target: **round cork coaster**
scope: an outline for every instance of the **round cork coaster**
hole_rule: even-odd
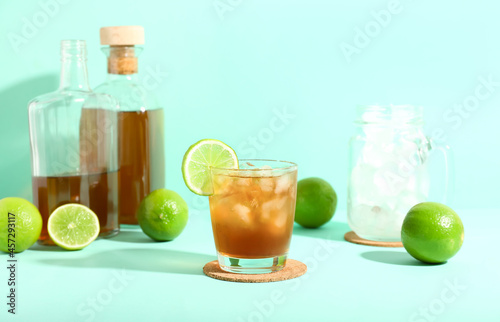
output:
[[[357,244],[372,246],[383,247],[403,247],[403,246],[402,242],[393,242],[375,241],[364,239],[358,236],[355,232],[351,231],[349,231],[344,235],[344,239],[349,242]]]
[[[305,264],[299,261],[291,259],[287,259],[285,266],[281,271],[263,274],[241,274],[228,272],[221,269],[217,260],[211,261],[204,266],[203,271],[206,275],[212,278],[231,282],[250,283],[261,283],[282,281],[292,279],[301,276],[306,273],[307,267]]]

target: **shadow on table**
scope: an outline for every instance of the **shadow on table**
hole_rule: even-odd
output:
[[[122,230],[116,236],[109,238],[105,240],[122,242],[135,243],[158,243],[158,242],[150,238],[140,230]]]
[[[41,251],[60,252],[67,252],[67,250],[65,250],[62,248],[58,246],[51,246],[41,245],[37,243],[36,243],[28,249],[31,251]]]
[[[305,228],[297,224],[294,225],[293,234],[303,236],[315,238],[319,238],[329,240],[341,241],[345,241],[344,236],[345,233],[351,230],[347,223],[339,222],[334,221],[324,226],[317,228]]]
[[[139,271],[182,274],[203,275],[202,269],[205,264],[216,259],[216,257],[202,254],[171,250],[149,249],[145,248],[141,249],[134,248],[132,249],[121,249],[105,251],[98,253],[91,254],[83,258],[53,259],[46,259],[40,260],[40,262],[49,265],[61,266],[79,268],[107,268],[135,270]]]
[[[386,251],[380,250],[382,251],[372,251],[361,253],[361,257],[365,259],[381,263],[396,265],[409,266],[435,266],[441,264],[427,264],[417,260],[410,255],[406,252],[400,251]]]
[[[103,238],[103,239],[111,241],[125,242],[132,243],[161,243],[150,238],[141,231],[137,230],[138,231],[122,231],[117,235],[113,237],[109,238]],[[47,246],[35,244],[28,249],[38,251],[66,251],[58,246]]]

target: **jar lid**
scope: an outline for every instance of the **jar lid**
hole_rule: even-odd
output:
[[[100,30],[100,41],[101,45],[140,45],[144,44],[144,28],[141,26],[113,26],[111,27],[102,27]]]
[[[405,105],[395,105],[392,104],[388,105],[361,105],[357,107],[355,123],[363,125],[386,125],[397,126],[415,125],[419,126],[423,125],[423,109],[421,106]]]

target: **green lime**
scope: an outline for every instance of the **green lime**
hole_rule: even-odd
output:
[[[224,143],[220,141],[212,139],[204,139],[196,143],[189,147],[184,156],[182,164],[182,171],[184,180],[187,187],[193,192],[199,195],[210,196],[213,192],[210,167],[224,168],[238,168],[238,160],[235,151]]]
[[[60,206],[55,209],[49,217],[47,225],[49,235],[55,244],[67,250],[80,250],[87,246],[98,237],[100,229],[99,221],[97,215],[91,210],[84,205],[71,203]]]
[[[36,242],[40,235],[42,227],[42,218],[37,208],[31,203],[25,199],[14,197],[9,197],[0,200],[0,250],[4,252],[11,252],[20,253],[32,246]]]
[[[402,225],[401,237],[403,245],[410,255],[421,261],[429,263],[442,263],[453,257],[459,250],[463,244],[464,234],[464,228],[461,219],[452,209],[445,205],[434,202],[423,202],[412,207],[407,214]]]
[[[169,241],[174,239],[181,234],[187,223],[188,219],[188,208],[187,204],[179,194],[171,190],[165,189],[157,189],[144,198],[141,203],[137,212],[137,218],[140,226],[144,233],[156,241]]]
[[[295,222],[306,228],[316,228],[321,226],[331,220],[335,212],[337,204],[337,196],[335,191],[330,184],[321,178],[312,177],[310,178],[302,179],[297,184],[297,197],[295,217]]]

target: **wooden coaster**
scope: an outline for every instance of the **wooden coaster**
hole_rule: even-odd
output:
[[[261,283],[281,281],[292,279],[301,276],[306,273],[307,269],[306,265],[299,261],[291,259],[287,259],[285,266],[281,271],[263,274],[241,274],[228,272],[221,269],[217,260],[208,263],[204,266],[203,271],[206,275],[212,278],[231,282],[250,283]]]
[[[372,246],[383,247],[403,247],[403,246],[402,242],[393,242],[375,241],[364,239],[358,236],[355,232],[351,231],[349,231],[344,235],[344,239],[349,242],[357,244]]]

